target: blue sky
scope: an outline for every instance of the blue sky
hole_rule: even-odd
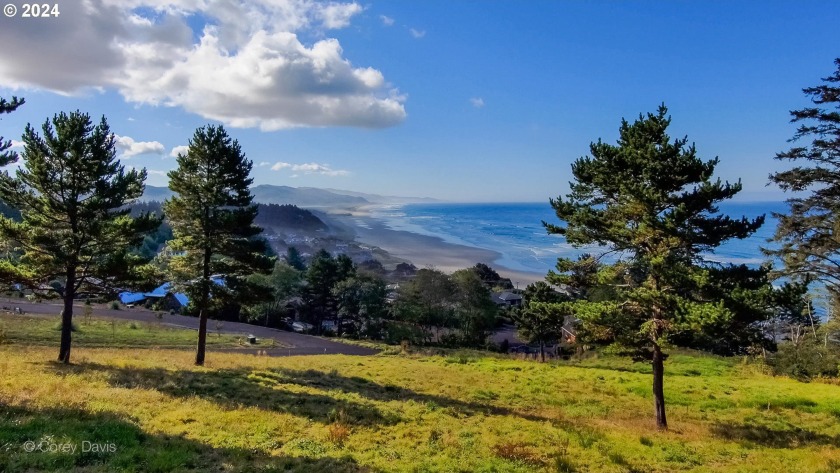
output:
[[[400,1],[365,3],[295,0],[213,1],[205,0],[59,0],[59,18],[28,19],[0,17],[0,96],[22,95],[28,104],[0,121],[0,134],[16,140],[26,123],[40,124],[55,112],[79,109],[97,116],[104,114],[120,140],[124,164],[150,170],[149,184],[166,185],[165,172],[175,167],[172,149],[186,144],[196,127],[222,121],[255,165],[255,183],[336,188],[392,195],[428,196],[455,201],[544,201],[567,191],[571,161],[587,153],[589,143],[600,138],[613,143],[622,116],[631,119],[666,102],[673,118],[672,136],[688,135],[704,159],[720,156],[719,177],[745,183],[741,200],[779,200],[785,196],[766,184],[768,173],[786,166],[771,159],[794,133],[787,111],[809,104],[801,89],[834,72],[833,58],[840,56],[840,2],[663,1],[583,2],[539,1]]]

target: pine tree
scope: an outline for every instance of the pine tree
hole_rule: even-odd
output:
[[[12,147],[11,140],[7,141],[0,135],[0,167],[16,162],[18,157],[16,152],[8,150]],[[11,113],[25,103],[24,99],[13,96],[10,102],[0,97],[0,115]]]
[[[210,311],[239,298],[256,293],[245,278],[255,272],[268,273],[273,265],[271,258],[267,257],[265,240],[256,238],[263,230],[253,224],[258,210],[250,191],[252,162],[246,159],[238,142],[230,138],[223,127],[210,125],[197,129],[189,144],[188,151],[177,158],[178,168],[169,172],[169,187],[176,194],[164,203],[164,211],[175,235],[169,247],[184,253],[172,258],[170,266],[175,286],[183,288],[198,311],[200,320],[195,364],[203,365],[205,357],[207,322]]]
[[[144,260],[128,251],[143,241],[144,236],[158,227],[161,221],[147,213],[132,219],[127,206],[143,194],[146,170],[126,170],[116,158],[115,139],[104,117],[98,125],[93,126],[89,116],[78,111],[68,115],[61,113],[43,123],[43,137],[28,125],[23,136],[25,165],[13,177],[6,173],[0,174],[0,199],[22,212],[22,222],[0,217],[0,234],[22,249],[20,277],[29,276],[33,288],[40,282],[61,279],[63,283],[60,293],[63,300],[61,343],[58,360],[65,363],[70,361],[73,302],[78,292],[98,292],[119,282],[141,277],[136,270]]]
[[[306,266],[304,261],[298,249],[293,246],[289,246],[285,258],[287,264],[293,268],[299,271],[306,271]]]
[[[797,192],[810,191],[809,195],[788,198],[789,214],[773,214],[779,220],[774,240],[781,245],[777,250],[764,250],[769,255],[783,259],[785,274],[801,281],[819,280],[824,283],[834,303],[840,300],[840,237],[837,232],[840,227],[840,57],[834,61],[837,69],[832,75],[823,79],[824,84],[803,89],[816,106],[791,111],[792,122],[800,124],[791,141],[812,140],[809,144],[794,147],[776,155],[776,159],[799,163],[792,169],[772,174],[769,179],[785,191]]]
[[[511,315],[516,325],[518,334],[530,343],[539,343],[541,361],[545,362],[545,345],[552,341],[561,339],[563,334],[563,326],[570,307],[568,303],[548,303],[535,300],[531,300],[523,305],[520,310]]]
[[[612,145],[599,141],[590,145],[591,157],[582,157],[571,166],[575,180],[567,197],[550,200],[563,226],[544,224],[549,232],[564,235],[569,243],[577,246],[594,244],[607,245],[611,254],[618,256],[618,262],[600,269],[599,281],[613,281],[615,297],[604,301],[583,300],[573,303],[574,315],[589,332],[607,337],[630,349],[634,356],[652,362],[655,415],[659,429],[667,428],[664,393],[664,346],[673,330],[700,329],[706,321],[732,316],[731,311],[718,302],[692,297],[708,276],[702,265],[702,254],[733,238],[745,238],[759,228],[764,219],[734,219],[718,214],[717,204],[736,195],[741,189],[741,183],[731,184],[711,180],[718,158],[704,162],[697,157],[695,147],[687,144],[687,138],[671,140],[666,131],[671,121],[663,104],[656,114],[641,116],[633,125],[622,119],[618,144]],[[557,263],[568,275],[574,273],[575,261],[562,260]],[[556,275],[555,282],[563,283],[563,275]],[[592,265],[591,260],[579,264]]]
[[[324,321],[335,314],[338,309],[338,302],[334,290],[338,283],[355,275],[355,269],[350,259],[344,255],[334,258],[327,251],[322,249],[313,257],[305,274],[306,286],[304,293],[305,310],[306,318],[316,327],[316,331],[320,333]]]
[[[456,303],[455,316],[455,324],[460,332],[461,338],[460,342],[466,346],[481,347],[485,345],[487,338],[493,331],[495,327],[496,317],[500,311],[491,299],[491,293],[474,269],[470,268],[456,271],[451,275],[451,279],[455,286],[456,291],[455,298]]]

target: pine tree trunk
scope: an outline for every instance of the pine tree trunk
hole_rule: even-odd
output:
[[[545,362],[544,346],[544,342],[541,338],[540,341],[540,352],[541,362]]]
[[[210,286],[212,283],[210,280],[210,270],[211,248],[206,245],[203,258],[203,266],[202,297],[199,318],[199,324],[198,343],[195,364],[198,366],[203,366],[205,359],[207,331],[208,310]],[[209,235],[206,234],[206,237],[209,241]]]
[[[205,353],[207,333],[207,313],[206,309],[202,309],[199,315],[199,320],[198,343],[195,364],[199,366],[203,366],[205,358]]]
[[[75,267],[70,267],[66,273],[66,281],[64,290],[61,331],[60,349],[58,361],[66,364],[70,364],[70,359],[72,335],[73,300],[75,295],[75,286],[76,280]]]
[[[667,423],[665,407],[664,386],[664,371],[663,354],[660,345],[654,342],[652,367],[653,371],[653,391],[657,428],[661,430],[667,430]]]

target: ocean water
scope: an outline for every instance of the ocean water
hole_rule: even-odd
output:
[[[574,257],[585,252],[598,253],[604,250],[598,247],[576,248],[566,242],[562,236],[547,234],[541,222],[559,223],[550,205],[545,203],[413,204],[386,206],[374,211],[373,216],[384,221],[390,228],[439,237],[448,242],[491,250],[502,255],[493,263],[510,269],[543,275],[555,266],[558,257]],[[753,218],[762,214],[766,215],[765,223],[755,234],[743,240],[730,241],[718,248],[715,253],[706,255],[707,260],[728,263],[745,264],[756,266],[765,261],[765,257],[761,254],[760,247],[772,247],[767,241],[775,232],[776,220],[772,218],[771,212],[785,212],[786,206],[783,202],[731,203],[721,204],[720,211],[734,218],[742,216]]]

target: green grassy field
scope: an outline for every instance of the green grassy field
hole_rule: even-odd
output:
[[[95,317],[87,319],[81,316],[76,316],[73,324],[76,329],[72,335],[74,347],[113,347],[130,348],[147,347],[170,348],[195,348],[197,339],[196,331],[172,327],[161,323],[125,321]],[[60,316],[27,316],[3,314],[0,318],[0,329],[4,329],[6,342],[17,345],[51,346],[57,349],[60,339]],[[217,347],[236,348],[244,345],[241,335],[219,334],[214,330],[215,321],[209,321],[207,342],[209,346]],[[249,345],[250,348],[265,348],[272,344],[272,340],[259,340],[258,345]]]
[[[71,367],[54,363],[55,347],[27,346],[13,338],[0,349],[0,471],[160,471],[438,472],[710,472],[830,472],[840,470],[840,386],[827,383],[806,383],[765,375],[757,365],[709,356],[675,354],[666,363],[666,387],[671,431],[654,431],[649,367],[619,359],[597,356],[584,361],[542,364],[467,352],[453,352],[447,355],[390,354],[371,357],[325,356],[275,358],[209,352],[205,368],[192,366],[192,352],[177,349],[77,347]],[[77,452],[25,452],[27,440],[48,448],[77,445]],[[91,452],[93,444],[105,447]]]

